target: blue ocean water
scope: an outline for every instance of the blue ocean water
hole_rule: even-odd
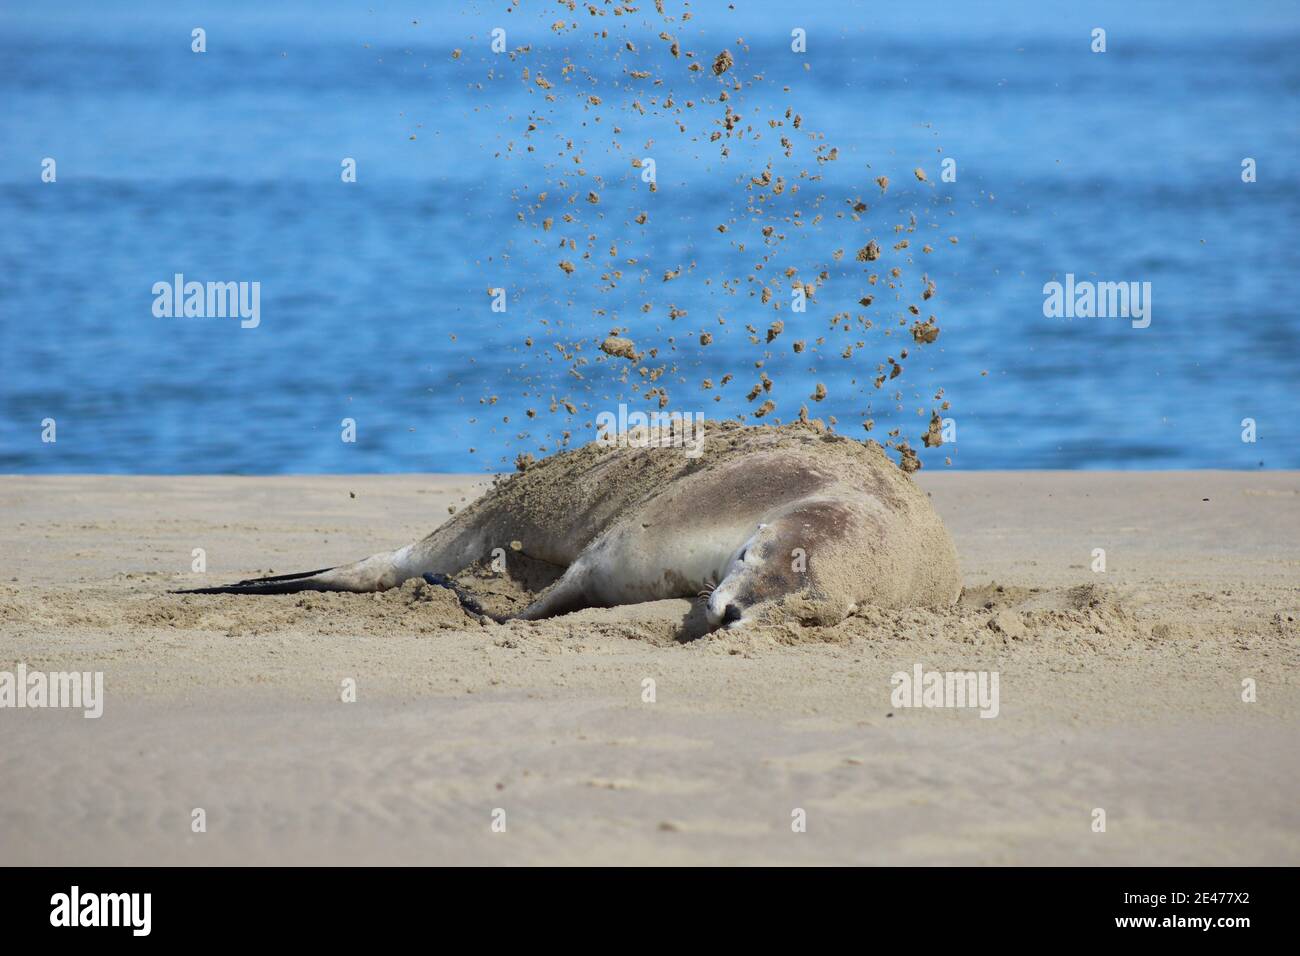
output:
[[[1299,468],[1300,200],[1293,169],[1300,144],[1300,17],[1294,3],[1260,4],[1230,19],[1214,4],[989,5],[823,4],[705,4],[672,32],[706,64],[726,46],[749,85],[729,102],[766,137],[732,142],[728,157],[707,139],[723,109],[710,71],[692,74],[666,54],[654,12],[600,21],[560,5],[366,5],[298,0],[261,8],[147,1],[106,7],[82,2],[0,13],[0,472],[254,473],[501,470],[520,452],[542,453],[566,430],[581,441],[600,410],[649,407],[627,363],[598,359],[595,345],[615,326],[657,354],[672,409],[725,417],[754,410],[745,395],[765,365],[778,418],[793,418],[802,403],[856,437],[868,416],[880,441],[895,427],[916,447],[941,388],[958,440],[921,454],[931,468],[1141,468]],[[1046,318],[1043,285],[1065,278],[1152,283],[1150,327],[1112,318]],[[153,285],[186,279],[260,282],[260,321],[155,317]],[[867,288],[852,252],[873,234],[887,249],[915,214],[901,300],[880,292],[872,329],[830,334]],[[804,314],[775,312],[750,294],[756,265],[828,278]],[[839,152],[822,164],[801,129],[793,159],[781,157],[770,121],[789,108]],[[767,156],[800,192],[769,200],[767,220],[746,209]],[[918,349],[896,320],[913,300],[939,317],[940,340]],[[639,52],[614,59],[593,29],[630,30]],[[876,390],[876,365],[906,349],[904,374]],[[531,50],[512,59],[488,48],[495,26]],[[655,157],[659,187],[651,194],[631,158]],[[627,79],[627,69],[674,77],[659,88]],[[507,311],[492,312],[488,288],[507,289]],[[790,51],[791,28],[807,29],[807,53]],[[785,241],[767,245],[758,228],[774,221]],[[1094,26],[1107,29],[1106,53],[1089,50]],[[206,29],[207,53],[191,52],[191,29]],[[672,96],[682,113],[637,109]],[[778,317],[787,328],[771,347],[762,333]],[[530,78],[540,72],[555,82],[556,103]],[[922,273],[937,285],[934,300],[918,301]],[[341,181],[342,158],[356,160],[357,182]],[[699,386],[730,371],[737,379],[725,389]],[[1258,181],[1242,182],[1243,158],[1255,159]],[[356,421],[356,442],[340,441],[342,420]],[[544,233],[541,216],[578,216]],[[956,181],[940,179],[942,159],[956,160]],[[57,181],[41,182],[45,158],[56,160]],[[57,442],[41,441],[45,419],[57,422]],[[1242,441],[1243,419],[1254,420],[1257,441]],[[580,23],[577,30],[549,31],[556,18]]]

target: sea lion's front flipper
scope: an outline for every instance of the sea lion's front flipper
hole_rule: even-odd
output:
[[[445,574],[425,573],[422,578],[429,584],[449,589],[453,592],[464,609],[472,614],[485,616],[501,624],[511,620],[537,620],[588,607],[591,603],[586,594],[581,573],[571,573],[572,569],[545,589],[538,598],[516,615],[498,615],[486,610],[474,595]]]
[[[513,617],[517,620],[538,620],[583,609],[593,605],[587,590],[587,574],[580,561],[570,566],[563,576],[550,585],[529,605]]]
[[[485,609],[474,595],[455,582],[450,576],[439,573],[425,573],[422,578],[426,583],[451,590],[463,608],[469,613],[487,617],[499,623],[504,623],[511,618],[493,613]]]

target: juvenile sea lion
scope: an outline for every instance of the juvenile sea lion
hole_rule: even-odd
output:
[[[702,452],[689,457],[681,447],[638,447],[618,439],[614,445],[597,442],[549,457],[508,478],[419,542],[335,568],[255,579],[189,593],[277,594],[309,590],[363,592],[385,590],[417,577],[450,586],[450,577],[512,544],[524,555],[566,570],[516,617],[530,621],[584,608],[707,594],[706,614],[712,626],[742,624],[778,600],[801,608],[821,623],[837,623],[863,603],[890,607],[951,605],[961,592],[954,545],[924,493],[890,461],[879,446],[835,435],[814,424],[755,426],[710,421]],[[456,589],[470,608],[474,597]]]

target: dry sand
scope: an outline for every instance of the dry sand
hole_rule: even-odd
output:
[[[175,596],[168,589],[329,565],[416,540],[486,486],[486,480],[449,476],[227,478],[0,477],[0,669],[103,670],[107,700],[101,720],[62,710],[0,710],[0,862],[32,864],[187,863],[947,863],[1300,864],[1300,475],[1293,473],[1035,473],[921,475],[958,546],[967,592],[953,611],[866,612],[833,629],[758,629],[699,637],[699,616],[685,600],[586,613],[534,624],[484,625],[465,616],[443,591],[413,585],[381,595]],[[919,663],[936,670],[997,670],[1001,713],[892,707],[889,676]],[[207,575],[190,574],[192,548],[206,549]],[[207,833],[191,833],[192,809],[206,810]],[[1243,678],[1257,681],[1258,702],[1241,701]],[[1106,548],[1107,572],[1092,572],[1093,548]],[[791,832],[793,809],[806,810],[807,832]],[[1107,811],[1106,833],[1092,832],[1094,807]],[[347,678],[357,681],[356,703],[339,699]],[[505,810],[506,832],[491,831],[494,808]],[[644,679],[655,681],[655,703],[643,702]]]

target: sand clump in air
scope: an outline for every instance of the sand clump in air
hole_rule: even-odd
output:
[[[601,351],[613,357],[623,358],[635,363],[640,360],[641,356],[636,349],[635,343],[629,339],[612,335],[606,338],[600,345]]]

